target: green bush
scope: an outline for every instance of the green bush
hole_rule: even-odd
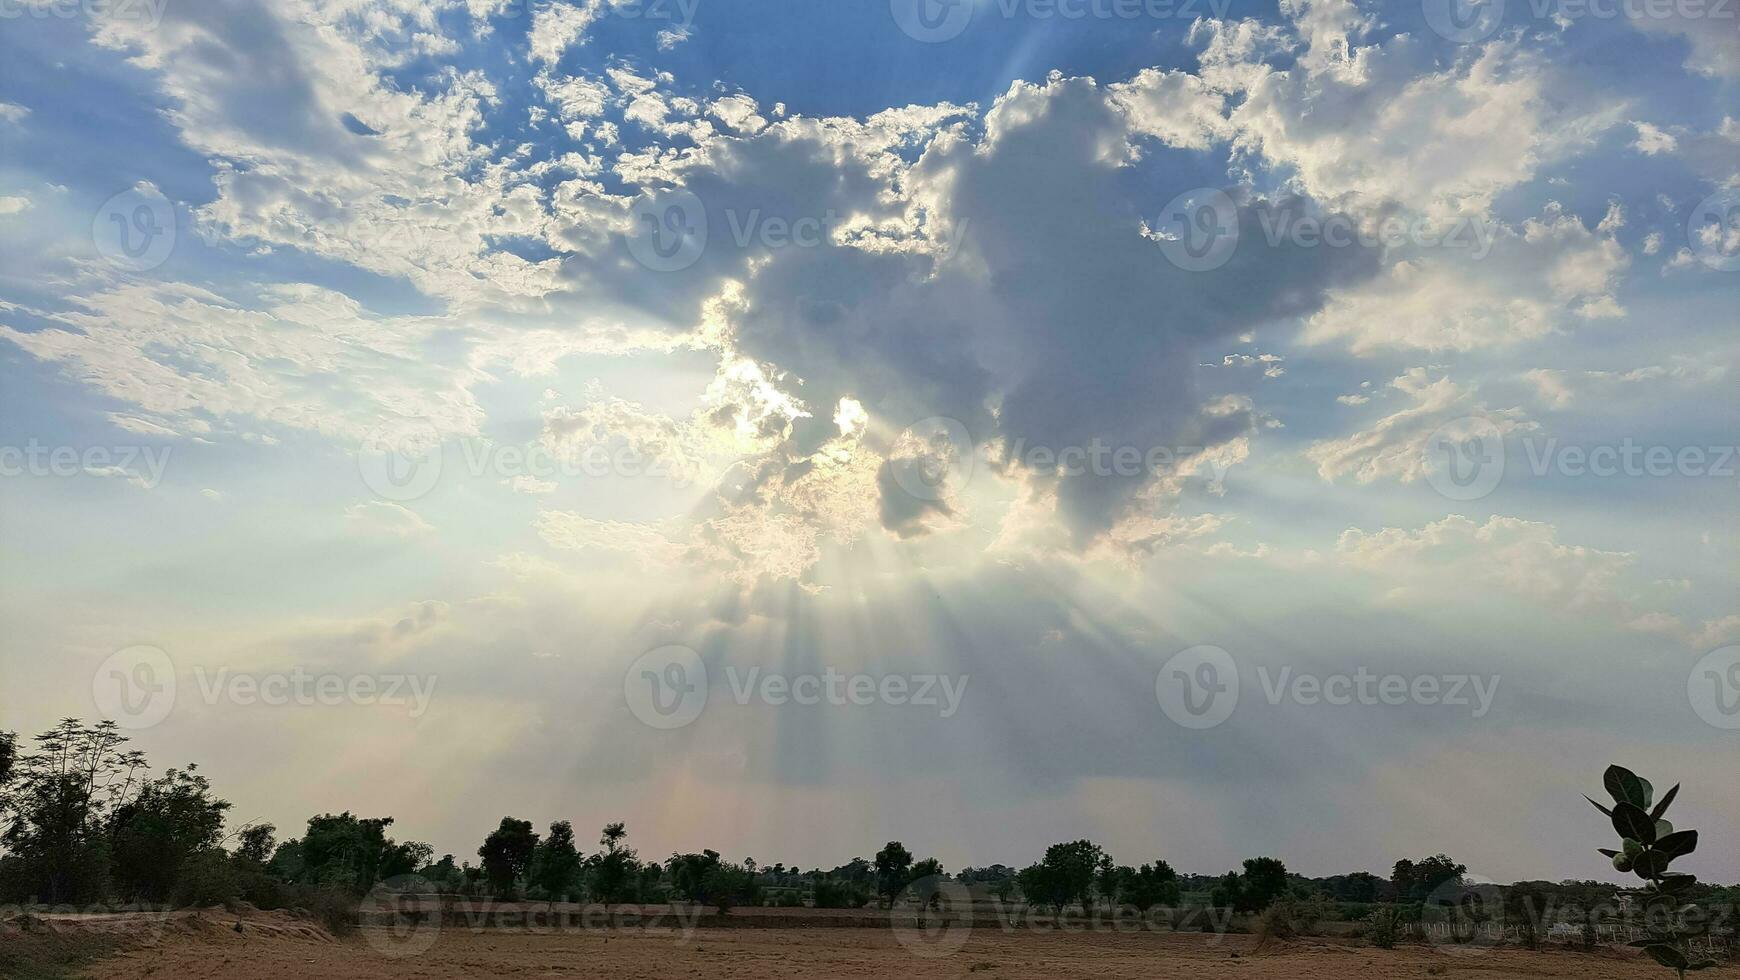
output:
[[[1657,962],[1675,971],[1680,976],[1716,965],[1709,959],[1694,959],[1688,940],[1697,934],[1687,923],[1697,915],[1696,906],[1686,903],[1697,883],[1693,875],[1668,871],[1672,861],[1695,851],[1699,836],[1696,830],[1677,830],[1663,817],[1680,790],[1677,784],[1656,802],[1652,784],[1629,770],[1613,764],[1604,772],[1603,783],[1615,803],[1611,808],[1588,800],[1605,815],[1621,838],[1621,849],[1599,849],[1618,872],[1633,872],[1646,883],[1642,892],[1647,938],[1631,943]]]
[[[1385,949],[1393,949],[1403,936],[1408,920],[1407,914],[1402,906],[1391,903],[1376,905],[1368,917],[1367,936],[1372,945]]]

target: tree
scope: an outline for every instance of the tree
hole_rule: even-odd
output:
[[[236,849],[234,855],[235,860],[250,870],[263,870],[272,857],[275,845],[275,825],[268,823],[248,825],[238,832]]]
[[[548,836],[536,846],[531,862],[530,883],[544,892],[547,901],[553,903],[568,896],[576,883],[581,865],[581,857],[575,845],[575,837],[569,821],[557,821],[550,824]]]
[[[4,788],[9,781],[16,759],[16,733],[0,731],[0,791]]]
[[[9,781],[0,787],[0,841],[17,858],[26,895],[57,903],[101,899],[107,889],[108,866],[107,834],[114,811],[131,797],[147,767],[142,752],[122,750],[127,740],[112,721],[89,727],[70,717],[34,739],[35,750],[20,757],[9,738]]]
[[[1405,859],[1397,861],[1393,867],[1391,880],[1397,891],[1399,901],[1421,903],[1426,901],[1443,886],[1459,884],[1466,872],[1466,866],[1455,862],[1443,853],[1419,860],[1418,862]]]
[[[890,841],[875,855],[874,864],[877,893],[883,904],[891,904],[893,899],[910,881],[909,873],[913,859],[911,853],[899,841]]]
[[[222,838],[223,819],[231,804],[211,796],[209,782],[190,765],[186,770],[169,769],[162,778],[144,783],[137,795],[118,806],[112,818],[110,847],[114,883],[124,897],[149,902],[166,902],[175,898],[185,870],[202,854],[216,851]]]
[[[1180,889],[1175,872],[1165,860],[1158,860],[1153,864],[1144,864],[1125,881],[1125,899],[1141,912],[1155,906],[1171,907],[1176,905],[1180,898]]]
[[[1049,847],[1042,862],[1051,872],[1051,885],[1054,890],[1055,906],[1059,909],[1071,902],[1080,902],[1085,912],[1092,913],[1092,887],[1104,853],[1100,847],[1085,839],[1072,842],[1055,844]]]
[[[1126,890],[1126,883],[1134,878],[1135,870],[1126,866],[1117,866],[1108,855],[1102,857],[1096,870],[1095,887],[1099,897],[1109,908],[1117,909],[1120,897]]]
[[[1230,909],[1236,911],[1250,911],[1249,901],[1245,896],[1245,881],[1238,872],[1227,872],[1211,890],[1211,903],[1214,907]]]
[[[518,880],[528,872],[539,839],[529,820],[520,820],[509,816],[503,817],[497,829],[487,836],[477,853],[482,862],[483,874],[492,894],[499,898],[511,899],[515,896]]]
[[[1289,875],[1284,863],[1278,859],[1267,857],[1259,857],[1243,861],[1243,897],[1249,911],[1260,911],[1268,907],[1271,903],[1287,894],[1289,887]]]
[[[1058,885],[1054,869],[1043,863],[1036,863],[1021,870],[1016,876],[1017,884],[1025,901],[1030,906],[1037,905],[1050,906],[1059,913],[1066,901]]]
[[[705,904],[707,899],[708,874],[720,864],[720,855],[715,851],[708,849],[699,854],[683,854],[673,853],[666,866],[671,878],[671,887],[674,894],[692,902]]]
[[[945,877],[945,873],[940,862],[932,857],[913,864],[908,871],[908,883],[928,878],[940,878]]]
[[[921,926],[923,919],[923,909],[940,909],[941,897],[941,882],[947,876],[940,862],[933,858],[915,862],[908,871],[908,883],[904,888],[912,890],[912,897],[918,901],[921,909],[920,916]]]
[[[268,867],[275,874],[289,882],[335,887],[360,895],[366,893],[380,880],[409,873],[432,852],[428,845],[416,843],[399,844],[385,834],[394,821],[392,817],[360,818],[347,811],[338,815],[326,814],[310,818],[304,838],[281,843]]]
[[[719,912],[724,913],[734,906],[758,904],[760,891],[756,875],[747,865],[738,865],[721,861],[708,868],[704,878],[702,888],[709,901]]]
[[[601,834],[600,843],[605,850],[592,858],[592,891],[606,906],[624,899],[638,865],[637,853],[625,845],[627,833],[623,822],[607,824]]]
[[[1328,879],[1330,892],[1336,899],[1347,902],[1370,903],[1377,901],[1380,878],[1368,872],[1356,872],[1343,876],[1336,876]]]

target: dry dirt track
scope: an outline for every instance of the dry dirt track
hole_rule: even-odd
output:
[[[376,947],[390,944],[380,932],[336,940],[308,929],[284,928],[250,917],[239,934],[220,922],[165,933],[152,945],[99,962],[83,974],[93,980],[480,980],[499,978],[696,978],[734,980],[851,978],[885,976],[1027,980],[1080,977],[1156,980],[1214,977],[1284,980],[1437,977],[1507,980],[1511,978],[1668,978],[1667,972],[1626,952],[1592,954],[1498,950],[1459,954],[1418,947],[1389,951],[1310,940],[1262,951],[1250,936],[1230,936],[1218,941],[1196,933],[1082,934],[976,932],[958,952],[935,960],[915,957],[886,929],[704,929],[684,939],[674,932],[557,933],[447,931],[424,953],[390,958]],[[1704,977],[1740,977],[1740,969],[1704,973]]]

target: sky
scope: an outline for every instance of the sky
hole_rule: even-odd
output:
[[[1740,603],[1740,439],[1740,10],[1706,3],[1285,0],[9,0],[0,24],[0,728],[40,732],[62,716],[115,719],[158,768],[197,761],[241,821],[273,821],[287,837],[320,811],[395,816],[394,834],[467,858],[504,814],[588,828],[621,819],[646,857],[709,847],[768,863],[832,867],[895,838],[949,866],[1030,863],[1052,842],[1090,836],[1120,860],[1216,874],[1263,853],[1320,876],[1446,851],[1488,880],[1614,877],[1594,850],[1611,832],[1582,799],[1615,761],[1682,790],[1677,819],[1715,841],[1740,840]],[[1708,846],[1689,872],[1740,880],[1740,848]]]

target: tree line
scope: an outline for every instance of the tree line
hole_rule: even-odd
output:
[[[310,817],[300,836],[280,840],[272,824],[249,823],[225,832],[230,803],[218,797],[193,764],[151,777],[146,759],[111,722],[89,725],[68,718],[24,745],[11,733],[0,732],[0,902],[68,905],[130,902],[192,906],[247,901],[261,908],[309,908],[338,929],[349,926],[358,899],[379,886],[502,900],[649,904],[682,901],[720,908],[759,905],[847,908],[939,903],[943,882],[953,882],[973,895],[1062,912],[1204,906],[1245,914],[1285,907],[1289,916],[1313,917],[1338,903],[1343,917],[1367,917],[1366,905],[1387,909],[1394,920],[1464,882],[1466,868],[1443,854],[1396,862],[1387,879],[1365,872],[1311,879],[1291,873],[1277,857],[1255,857],[1223,876],[1181,875],[1159,857],[1138,865],[1119,864],[1099,845],[1085,839],[1051,845],[1037,862],[1018,869],[1000,864],[948,873],[935,858],[919,859],[899,840],[830,870],[728,860],[712,849],[641,860],[623,823],[609,823],[584,851],[570,822],[557,820],[540,834],[530,820],[504,816],[476,850],[476,862],[435,855],[429,844],[390,837],[394,818],[327,813]],[[1612,899],[1617,887],[1598,882],[1528,883],[1526,895],[1557,894],[1588,906]]]

